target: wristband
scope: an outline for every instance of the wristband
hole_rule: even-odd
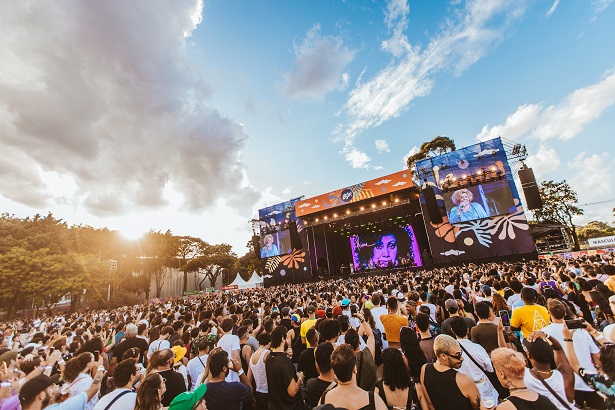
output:
[[[240,376],[245,373],[243,369],[241,369],[237,372],[238,376]]]
[[[573,339],[569,338],[564,338],[563,340],[566,342],[573,342]]]

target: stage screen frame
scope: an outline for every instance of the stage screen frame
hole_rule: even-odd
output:
[[[266,234],[260,237],[261,253],[261,259],[286,254],[292,251],[290,232],[289,230],[284,230]],[[272,245],[276,248],[272,248],[271,252],[267,252],[266,246],[265,242],[270,235],[273,239]],[[277,252],[274,250],[277,249]]]
[[[448,217],[450,223],[455,223],[483,219],[496,216],[508,214],[516,211],[516,206],[513,199],[513,194],[507,179],[504,178],[496,181],[487,182],[473,186],[459,187],[442,193],[443,198]],[[459,216],[458,211],[458,206],[453,200],[454,194],[461,191],[461,195],[469,191],[471,194],[470,206],[473,211],[473,215],[469,215],[469,217]]]
[[[349,238],[353,261],[354,272],[371,269],[392,268],[403,266],[414,266],[419,267],[423,265],[418,243],[412,225],[408,225],[399,227],[387,227],[379,228],[380,232],[365,232],[354,234]],[[392,235],[395,237],[396,245],[395,254],[395,261],[391,260],[390,252],[387,252],[387,244],[391,243],[385,238]],[[374,251],[379,243],[383,246],[383,253],[378,257],[379,261],[374,261]],[[400,245],[408,251],[404,252]]]

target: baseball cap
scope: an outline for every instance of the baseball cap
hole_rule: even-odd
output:
[[[349,305],[350,304],[350,300],[348,298],[344,298],[341,302],[341,306],[344,306],[345,307]]]
[[[332,315],[333,318],[336,318],[342,314],[342,310],[340,306],[337,306],[333,308]]]
[[[405,296],[404,296],[403,292],[399,291],[401,292],[398,292],[396,296],[399,302],[405,302],[406,300]]]
[[[170,410],[192,410],[199,400],[203,398],[206,392],[207,388],[207,384],[201,384],[192,392],[187,392],[181,393],[175,397],[168,408]]]
[[[319,318],[321,318],[325,317],[326,313],[326,311],[322,309],[318,309],[317,308],[316,313]]]
[[[53,384],[50,377],[46,375],[42,374],[42,375],[37,376],[28,381],[21,387],[19,395],[19,399],[21,403],[25,403],[30,401],[43,391]]]
[[[445,309],[453,308],[457,308],[459,307],[457,301],[454,299],[447,299],[445,302]]]
[[[294,313],[296,314],[291,315],[291,320],[296,323],[299,323],[301,319],[301,318],[298,314]]]
[[[307,312],[308,314],[315,313],[316,311],[315,307],[313,305],[309,305],[307,308]]]

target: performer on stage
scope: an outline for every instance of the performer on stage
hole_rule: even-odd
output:
[[[265,245],[261,250],[261,258],[264,258],[279,255],[279,251],[277,245],[273,243],[274,239],[272,234],[268,234],[264,237],[264,241]]]
[[[456,206],[451,209],[448,216],[450,223],[455,223],[478,219],[486,218],[489,216],[480,203],[472,202],[473,198],[473,193],[469,190],[464,188],[456,191],[452,194],[451,199]]]

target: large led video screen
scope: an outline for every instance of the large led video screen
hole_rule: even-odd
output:
[[[512,194],[509,183],[507,179],[502,179],[497,181],[485,183],[473,186],[454,189],[442,193],[448,217],[449,223],[456,223],[486,218],[510,213],[516,211],[516,207],[514,203]]]
[[[261,236],[260,240],[261,248],[261,258],[265,258],[285,254],[291,251],[291,241],[290,234],[289,230],[285,230],[266,234]]]
[[[422,266],[422,262],[419,248],[413,228],[410,224],[402,227],[396,227],[384,226],[380,227],[376,226],[377,232],[368,232],[355,234],[350,237],[350,243],[353,259],[354,270],[359,271],[373,269],[391,268],[405,266]]]

